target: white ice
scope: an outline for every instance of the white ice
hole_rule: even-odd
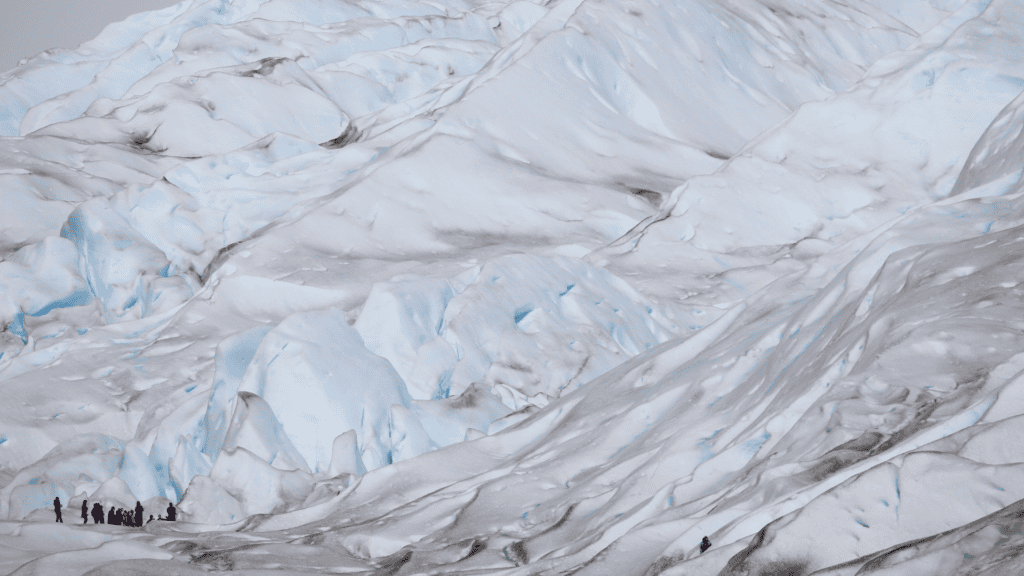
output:
[[[852,0],[845,2],[590,0],[189,0],[129,18],[74,50],[49,50],[0,75],[0,454],[0,573],[117,575],[237,573],[673,575],[1015,574],[1024,570],[1021,533],[1024,412],[1024,158],[1024,7],[1011,0]],[[133,527],[81,524],[82,501],[161,515],[174,502],[180,519]],[[53,498],[63,503],[64,524],[54,524]]]

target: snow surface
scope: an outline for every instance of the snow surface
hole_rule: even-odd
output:
[[[0,574],[187,575],[227,569],[243,574],[461,574],[692,575],[1017,574],[1023,572],[1024,395],[1024,6],[1011,0],[804,1],[646,0],[190,0],[114,24],[76,50],[48,50],[0,77],[0,390]],[[161,514],[174,501],[181,518],[137,528],[77,523],[82,500]],[[53,524],[53,498],[62,499],[65,524]]]

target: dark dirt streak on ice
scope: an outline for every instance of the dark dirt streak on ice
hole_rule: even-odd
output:
[[[373,572],[373,576],[393,576],[399,572],[405,564],[406,564],[413,558],[413,551],[404,547],[402,550],[390,556],[383,558],[378,569]]]

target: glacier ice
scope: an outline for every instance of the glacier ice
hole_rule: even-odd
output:
[[[464,0],[186,0],[166,9],[134,16],[74,50],[49,50],[0,75],[0,388],[0,573],[153,574],[288,569],[291,573],[673,575],[1009,574],[1020,571],[1020,432],[1024,403],[1022,136],[1024,10],[1013,0],[852,0],[848,2],[589,0],[470,2]],[[83,500],[159,513],[174,501],[182,521],[137,528],[71,525]],[[51,526],[53,497],[65,502],[65,525]]]
[[[342,310],[297,313],[289,316],[264,336],[239,386],[240,397],[258,404],[263,410],[250,406],[252,424],[247,427],[253,434],[266,435],[275,433],[277,426],[261,422],[276,417],[280,422],[282,440],[290,440],[301,457],[302,467],[317,471],[326,470],[330,464],[334,437],[348,430],[356,430],[361,458],[366,469],[374,469],[392,462],[391,405],[407,406],[412,402],[403,381],[387,360],[368,352],[356,331],[347,324]],[[268,443],[271,449],[282,444],[271,439]],[[254,396],[251,401],[245,397],[247,393]],[[241,404],[236,402],[236,415]]]

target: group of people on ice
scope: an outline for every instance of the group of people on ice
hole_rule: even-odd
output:
[[[151,514],[148,520],[144,521],[144,510],[142,504],[137,500],[134,510],[111,507],[104,515],[103,505],[95,502],[90,512],[87,499],[82,501],[81,515],[84,524],[88,524],[88,519],[91,514],[95,524],[104,524],[140,527],[155,519]],[[167,516],[160,515],[158,520],[175,521],[177,510],[172,502],[167,507]],[[61,503],[59,497],[55,497],[53,503],[57,522],[63,523]]]

